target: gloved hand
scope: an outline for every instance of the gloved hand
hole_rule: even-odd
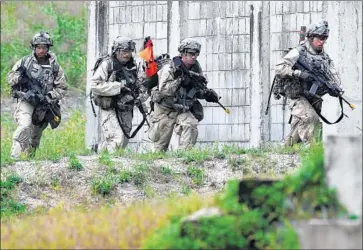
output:
[[[341,92],[343,92],[338,89],[334,89],[328,93],[330,94],[330,95],[334,97],[338,97],[341,93]]]
[[[212,89],[208,89],[205,94],[205,98],[206,96],[205,100],[208,102],[215,102],[215,103],[219,101],[219,97],[217,93]]]
[[[191,83],[191,78],[189,76],[185,76],[181,83],[182,86],[184,87],[188,87]]]
[[[305,81],[311,81],[312,79],[311,75],[306,71],[301,71],[300,76],[299,74],[299,79]]]
[[[47,102],[51,104],[53,104],[57,102],[57,99],[53,98],[53,97],[50,92],[44,96]]]

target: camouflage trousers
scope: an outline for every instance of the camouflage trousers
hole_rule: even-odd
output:
[[[322,125],[318,115],[312,106],[309,102],[305,97],[301,97],[297,99],[290,100],[289,106],[291,111],[291,129],[285,141],[285,146],[291,146],[297,143],[301,142],[305,143],[309,143],[315,139],[319,139],[321,136]],[[321,103],[319,103],[320,107],[321,109]]]
[[[151,116],[150,120],[151,124],[148,135],[149,139],[154,143],[153,148],[154,151],[166,151],[168,148],[174,131],[178,136],[178,140],[176,149],[184,149],[191,146],[195,145],[198,135],[198,128],[197,130],[198,121],[190,111],[181,113],[170,111],[155,103],[154,106],[154,111]]]
[[[120,148],[124,148],[128,145],[129,140],[124,134],[121,128],[116,115],[115,109],[107,110],[100,109],[101,138],[101,141],[99,145],[99,151],[106,150],[111,153]],[[129,111],[118,111],[119,118],[122,125],[126,133],[130,134],[132,129],[132,125],[133,111],[131,110]]]
[[[44,123],[40,126],[36,126],[32,124],[32,115],[34,110],[34,106],[25,101],[21,100],[18,103],[14,113],[14,118],[18,126],[17,127],[13,135],[13,140],[11,152],[11,157],[17,159],[15,158],[19,158],[20,154],[24,152],[28,152],[30,148],[35,148],[39,147],[42,134],[45,128],[47,127],[48,123]]]

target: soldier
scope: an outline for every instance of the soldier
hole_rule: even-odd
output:
[[[120,148],[124,148],[127,146],[132,128],[133,109],[137,102],[144,102],[147,97],[141,84],[137,79],[138,74],[136,64],[134,60],[133,53],[135,50],[135,42],[128,37],[118,36],[115,40],[112,47],[112,54],[101,59],[103,59],[95,70],[94,74],[91,79],[91,89],[93,96],[94,103],[100,107],[100,121],[102,134],[101,135],[102,138],[98,150],[106,150],[111,153]],[[137,99],[135,94],[139,94],[144,98]],[[135,93],[134,87],[140,92]]]
[[[59,125],[60,119],[60,108],[58,102],[65,96],[67,88],[66,85],[66,79],[62,68],[57,61],[56,55],[50,52],[50,47],[54,45],[49,33],[41,31],[32,38],[30,44],[32,51],[31,55],[26,56],[17,61],[8,75],[8,82],[12,89],[13,96],[21,99],[18,103],[14,114],[14,118],[18,125],[13,135],[13,143],[11,151],[11,157],[17,160],[22,152],[32,153],[29,155],[34,155],[35,151],[39,146],[42,133],[50,122],[53,129]],[[49,117],[50,112],[53,118],[56,117],[56,125]],[[52,110],[44,105],[52,105]],[[57,113],[57,117],[53,113]]]
[[[192,78],[190,76],[190,72],[197,74],[202,75],[202,70],[197,60],[199,54],[201,49],[201,44],[194,40],[189,38],[182,40],[178,48],[180,55],[174,58],[162,66],[158,73],[158,86],[152,89],[151,95],[154,106],[154,110],[151,116],[151,126],[149,132],[149,138],[154,144],[154,151],[167,151],[174,130],[179,137],[178,148],[183,149],[195,145],[198,134],[197,126],[199,121],[203,119],[203,108],[197,99],[204,99],[209,102],[218,102],[219,99],[217,93],[210,89],[203,90],[196,88]],[[185,71],[184,69],[188,69],[189,73]]]
[[[327,93],[332,96],[336,97],[342,94],[338,91],[332,91],[324,86],[319,87],[314,95],[309,92],[311,88],[313,79],[308,71],[295,68],[300,59],[315,69],[324,74],[329,74],[332,80],[331,84],[340,85],[339,78],[332,61],[324,50],[324,45],[329,35],[328,23],[325,21],[320,22],[322,23],[311,25],[306,34],[307,39],[303,41],[295,48],[289,51],[276,66],[276,78],[285,79],[288,84],[286,87],[286,96],[289,101],[289,106],[291,110],[290,125],[291,123],[291,130],[285,141],[285,146],[291,146],[299,142],[308,143],[312,141],[320,133],[321,137],[321,123],[319,119],[323,101],[321,97]]]

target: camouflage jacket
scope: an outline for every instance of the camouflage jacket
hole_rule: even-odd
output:
[[[193,107],[197,99],[204,99],[203,93],[200,91],[192,87],[186,88],[181,85],[184,80],[182,75],[176,75],[177,70],[175,65],[172,60],[164,65],[158,72],[158,87],[152,90],[152,98],[154,102],[158,103],[171,110],[175,110],[175,107],[182,107],[184,104],[184,98],[185,100],[185,108],[189,109]],[[197,61],[191,70],[200,74],[202,74],[202,69]]]
[[[299,78],[301,71],[294,68],[295,63],[298,61],[301,56],[305,56],[311,60],[319,60],[326,64],[328,69],[337,81],[336,80],[336,84],[340,84],[338,74],[336,70],[333,62],[325,52],[317,53],[310,45],[308,41],[302,41],[299,46],[290,50],[280,61],[276,66],[276,76],[282,79],[290,79],[290,90],[288,94],[287,92],[287,97],[295,99],[299,96],[304,95],[304,91],[309,90],[309,83],[305,83],[299,80]],[[323,95],[327,93],[325,89],[320,89],[316,97],[319,98]],[[306,51],[306,55],[302,55],[301,50]]]
[[[10,86],[18,84],[21,73],[17,71],[22,65],[26,68],[26,72],[28,76],[40,81],[44,86],[45,91],[43,92],[51,95],[53,99],[60,100],[65,96],[67,90],[65,74],[62,68],[58,63],[55,54],[48,52],[48,58],[47,62],[40,65],[34,54],[26,56],[16,62],[11,71],[8,73],[7,80]]]
[[[137,68],[134,60],[133,59],[124,66],[122,66],[114,59],[110,55],[104,59],[96,70],[91,78],[91,89],[96,106],[97,105],[104,109],[108,109],[113,108],[116,103],[119,103],[119,106],[127,106],[128,109],[132,109],[135,103],[134,97],[130,92],[126,91],[126,87],[130,88],[122,72],[121,67],[124,67],[125,72],[127,72],[129,77],[132,81],[133,89],[137,89],[137,95],[141,102],[144,102],[147,98],[147,91],[138,77],[142,73]]]

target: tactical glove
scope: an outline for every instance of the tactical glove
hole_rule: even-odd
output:
[[[181,83],[182,86],[184,87],[188,87],[191,83],[191,78],[189,76],[185,76]]]
[[[219,101],[219,97],[217,93],[212,89],[208,89],[205,94],[205,100],[208,102],[213,102],[215,103]]]
[[[299,74],[299,79],[305,81],[311,81],[312,79],[311,75],[306,71],[301,71],[300,76]]]
[[[341,92],[339,89],[334,89],[328,93],[330,94],[330,95],[334,97],[336,97],[340,96]]]

